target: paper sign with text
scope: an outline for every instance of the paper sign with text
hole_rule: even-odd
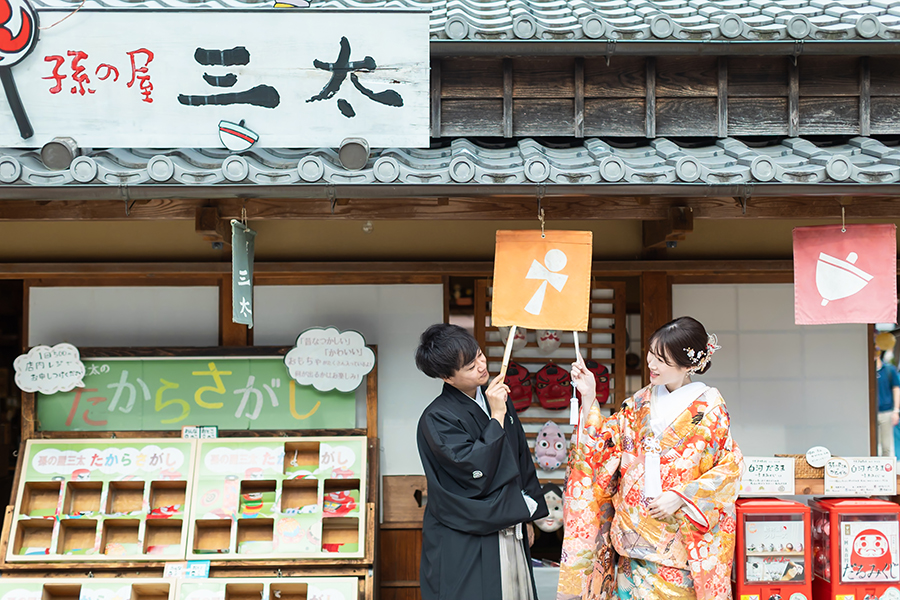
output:
[[[744,469],[739,492],[740,496],[762,495],[766,496],[781,495],[793,495],[795,491],[795,467],[794,458],[753,457],[744,457]]]
[[[590,307],[590,287],[592,252],[592,231],[552,231],[524,230],[520,231],[497,231],[492,296],[491,322],[493,326],[517,326],[532,329],[543,329],[569,331],[584,331],[588,328]]]
[[[83,379],[86,373],[85,366],[81,360],[79,350],[74,346],[67,343],[61,343],[52,347],[44,346],[37,346],[31,349],[27,354],[21,355],[14,361],[15,381],[18,387],[25,392],[51,394],[58,392],[67,392],[79,387],[84,387]]]
[[[831,458],[825,466],[825,477],[824,494],[832,496],[847,496],[896,495],[897,483],[895,458],[890,457],[859,457],[855,458]]]
[[[363,377],[373,369],[375,364],[375,355],[373,350],[367,347],[364,337],[358,332],[350,330],[342,332],[333,327],[308,329],[298,336],[295,347],[288,352],[284,361],[292,379],[305,386],[311,386],[320,391],[338,390],[345,393],[356,389],[362,382]]]

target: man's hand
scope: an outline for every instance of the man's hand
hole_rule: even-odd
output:
[[[649,513],[654,519],[661,520],[671,517],[676,511],[684,505],[684,501],[681,496],[671,491],[666,491],[650,502],[649,507]]]
[[[897,412],[893,412],[891,418],[891,422],[892,426],[896,426],[900,421],[900,416]]]
[[[506,401],[510,390],[508,386],[504,384],[503,378],[499,374],[489,385],[485,393],[485,395],[491,411],[491,417],[497,420],[502,428],[503,426],[506,413]]]
[[[533,546],[535,537],[534,532],[533,524],[530,522],[526,523],[526,528],[528,543],[529,547]]]

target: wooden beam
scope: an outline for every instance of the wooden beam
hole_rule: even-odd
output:
[[[859,62],[860,92],[859,112],[860,132],[860,136],[869,136],[871,131],[871,84],[869,57],[860,57]]]
[[[648,138],[656,138],[656,60],[653,56],[646,59],[646,97],[645,136]]]
[[[203,206],[195,209],[195,230],[205,241],[214,242],[219,242],[224,244],[230,246],[231,242],[231,231],[219,214],[219,209],[215,206]]]
[[[686,239],[687,234],[693,232],[693,210],[689,207],[670,207],[668,219],[661,221],[642,221],[642,232],[643,246],[645,250],[656,248],[667,248],[672,243]]]
[[[441,59],[436,58],[431,60],[431,72],[430,76],[431,94],[431,138],[441,138],[441,94],[442,90],[441,73]]]
[[[574,136],[578,139],[584,138],[585,96],[584,58],[578,56],[575,60],[574,84]]]
[[[717,104],[717,138],[724,138],[728,136],[728,57],[721,55],[718,59],[718,81]]]
[[[799,135],[800,128],[799,107],[799,69],[797,57],[787,57],[788,65],[789,80],[788,89],[788,135],[792,137]]]
[[[505,138],[509,138],[513,137],[513,61],[510,57],[503,59],[503,134]]]
[[[694,219],[834,219],[839,213],[839,198],[853,200],[853,218],[900,219],[900,204],[892,196],[825,196],[764,196],[755,194],[744,215],[732,196],[704,197],[555,195],[542,197],[542,205],[551,212],[554,220],[668,220],[670,207],[691,207]],[[498,220],[532,220],[534,216],[534,196],[499,195],[480,197],[452,197],[436,202],[434,198],[370,199],[351,199],[332,208],[327,200],[254,199],[245,201],[237,199],[215,201],[221,221],[239,217],[244,205],[255,220]],[[118,204],[108,201],[64,201],[42,204],[32,201],[9,201],[0,203],[0,221],[123,221]],[[134,209],[130,220],[179,220],[194,219],[201,202],[190,200],[159,200]]]

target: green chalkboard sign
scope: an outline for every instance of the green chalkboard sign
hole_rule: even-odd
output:
[[[86,368],[85,387],[50,395],[40,394],[36,396],[37,431],[152,431],[177,430],[188,425],[213,425],[226,430],[285,430],[354,428],[356,417],[355,392],[320,392],[309,386],[301,386],[289,377],[282,357],[253,357],[83,358]]]

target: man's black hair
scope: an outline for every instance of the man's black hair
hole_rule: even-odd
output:
[[[444,379],[452,377],[459,369],[475,360],[480,348],[474,337],[465,329],[456,325],[446,324],[435,324],[426,329],[420,337],[420,343],[416,351],[415,360],[417,368],[426,375],[433,378]]]

